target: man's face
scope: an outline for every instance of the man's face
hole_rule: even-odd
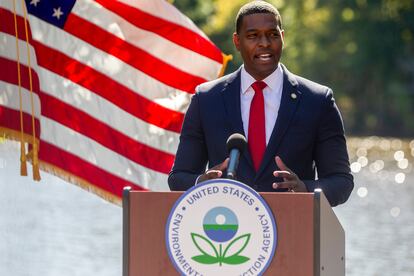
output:
[[[257,80],[262,80],[271,74],[277,67],[281,56],[283,45],[283,32],[278,25],[276,18],[273,14],[267,13],[259,13],[248,15],[243,17],[239,34],[233,33],[233,41],[235,46],[240,53],[242,57],[246,71]]]

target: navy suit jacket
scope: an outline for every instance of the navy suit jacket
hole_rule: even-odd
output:
[[[316,188],[321,188],[332,206],[340,204],[347,200],[353,188],[353,179],[350,170],[342,119],[334,100],[332,90],[327,87],[318,84],[290,73],[282,64],[284,80],[280,107],[276,123],[267,146],[260,168],[256,174],[248,148],[241,154],[237,174],[237,179],[260,192],[281,191],[272,188],[273,183],[281,180],[273,177],[273,171],[278,170],[274,157],[279,156],[290,169],[297,174],[307,187],[308,191],[312,191]],[[213,81],[200,85],[192,99],[184,120],[178,149],[172,170],[169,175],[168,182],[171,190],[186,190],[193,186],[198,176],[204,173],[207,165],[210,168],[224,161],[229,156],[226,147],[226,142],[229,136],[234,133],[244,133],[240,107],[240,69],[235,72]]]

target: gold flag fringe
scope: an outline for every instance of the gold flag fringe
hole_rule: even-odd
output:
[[[56,176],[64,180],[98,196],[107,201],[119,206],[122,206],[122,198],[114,195],[104,190],[93,185],[89,182],[79,177],[69,173],[51,164],[37,159],[37,165],[38,169]],[[0,134],[1,140],[5,139],[17,141],[21,141],[21,133],[18,131],[2,127],[0,127]],[[33,158],[35,148],[36,147],[32,146],[32,150],[26,155],[28,161],[33,163],[34,158]],[[23,143],[32,144],[32,135],[24,134],[23,137]],[[37,139],[36,144],[38,145],[39,141]]]
[[[3,127],[0,126],[0,135],[4,137],[1,137],[5,139],[21,142],[22,140],[23,144],[32,144],[33,138],[31,134],[30,135],[25,133],[21,134],[21,132],[16,130]],[[37,143],[39,142],[37,138],[36,139]],[[28,153],[25,157],[27,158]]]
[[[33,180],[38,181],[40,181],[41,180],[39,166],[38,152],[39,150],[38,142],[35,142],[33,146],[33,163],[32,161],[33,167]]]
[[[53,165],[44,161],[40,160],[39,163],[41,170],[58,177],[83,189],[87,191],[95,194],[105,200],[122,207],[122,198],[121,198],[93,185],[89,182],[79,177],[69,173],[60,168]]]
[[[27,164],[26,160],[25,145],[21,138],[20,141],[20,160],[20,175],[22,176],[26,176],[28,175],[27,170]]]
[[[222,53],[223,59],[223,64],[222,66],[218,77],[222,77],[223,76],[225,72],[229,61],[230,61],[234,58],[233,57],[232,55],[227,55]]]
[[[25,145],[28,144],[32,144],[33,149],[34,147],[32,143],[33,143],[33,136],[28,134],[22,133],[21,131],[17,131],[15,130],[2,127],[0,127],[0,135],[2,135],[7,139],[16,141],[20,142],[20,159],[21,163],[20,170],[20,174],[23,176],[27,176],[27,159],[28,157],[31,161],[32,159],[33,151],[28,152],[26,155],[25,151],[26,153]],[[38,146],[39,141],[36,137],[35,142]],[[36,148],[37,152],[38,152],[38,147]],[[33,168],[33,172],[35,171]]]

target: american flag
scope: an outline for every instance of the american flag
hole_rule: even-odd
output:
[[[196,85],[216,78],[222,70],[225,58],[221,52],[192,22],[167,1],[161,0],[53,0],[0,0],[0,131],[12,138],[20,139],[34,147],[33,136],[39,143],[38,158],[42,169],[55,174],[111,200],[119,202],[124,186],[131,186],[135,189],[168,190],[167,175],[172,165],[179,138],[179,134],[186,109]],[[25,17],[28,24],[28,44],[26,44]]]

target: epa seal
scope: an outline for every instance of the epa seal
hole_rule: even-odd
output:
[[[217,179],[204,182],[195,186],[183,194],[177,201],[170,212],[166,226],[166,245],[169,256],[177,271],[183,275],[202,275],[206,276],[217,275],[236,276],[261,275],[267,269],[274,255],[277,243],[277,231],[274,217],[269,207],[260,195],[250,187],[234,180],[222,179]]]

